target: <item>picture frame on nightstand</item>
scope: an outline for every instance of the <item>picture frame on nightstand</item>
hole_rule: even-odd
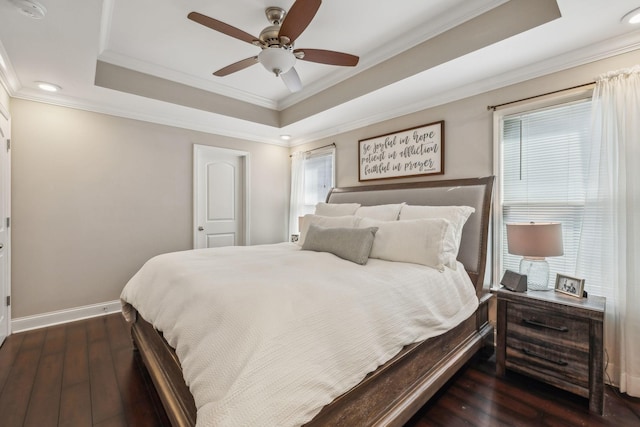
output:
[[[556,278],[555,287],[555,291],[558,292],[576,297],[577,298],[583,298],[584,284],[585,280],[578,278],[561,274],[557,274]]]

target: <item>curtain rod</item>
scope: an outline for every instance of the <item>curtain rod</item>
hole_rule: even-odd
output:
[[[546,93],[525,98],[496,105],[487,106],[487,110],[491,111],[495,111],[499,108],[516,103],[554,94],[571,90],[595,85],[595,82],[587,83],[575,86]]]
[[[336,144],[334,143],[332,143],[327,145],[319,147],[303,152],[304,154],[311,153],[311,152],[319,150],[330,147],[336,147]],[[292,157],[292,155],[288,156],[291,157]]]

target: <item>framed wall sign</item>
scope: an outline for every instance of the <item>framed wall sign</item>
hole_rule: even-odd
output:
[[[363,181],[409,177],[437,174],[444,174],[444,120],[425,125],[367,139],[359,140],[359,181]]]

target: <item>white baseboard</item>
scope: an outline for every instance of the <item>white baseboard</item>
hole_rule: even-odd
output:
[[[11,332],[16,333],[65,323],[120,312],[121,310],[121,304],[119,300],[78,307],[35,315],[16,318],[11,320]]]

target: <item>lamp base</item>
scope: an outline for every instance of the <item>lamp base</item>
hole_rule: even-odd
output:
[[[520,263],[520,274],[527,275],[527,286],[528,290],[539,291],[544,291],[549,290],[548,286],[549,280],[549,265],[545,258],[524,257]]]

